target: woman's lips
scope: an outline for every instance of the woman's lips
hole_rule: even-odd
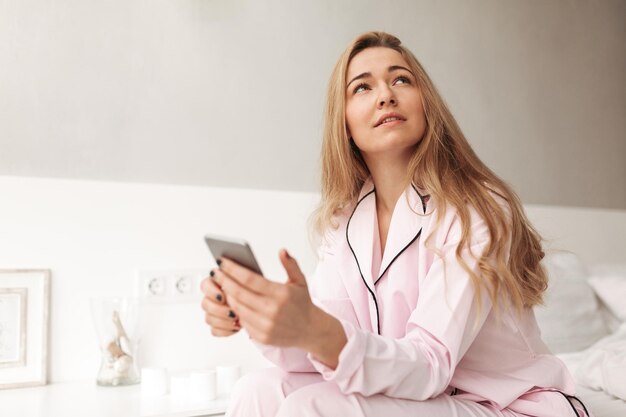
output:
[[[375,125],[375,127],[377,127],[381,125],[387,120],[393,119],[406,120],[406,118],[399,113],[395,112],[390,112],[385,114],[380,117]]]
[[[377,126],[378,127],[392,127],[404,122],[404,120],[395,120],[389,122],[383,123]]]

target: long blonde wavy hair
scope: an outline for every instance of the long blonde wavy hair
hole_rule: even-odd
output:
[[[505,290],[517,311],[541,303],[543,294],[547,286],[547,276],[540,262],[544,256],[540,236],[527,219],[519,199],[512,189],[480,160],[473,150],[432,82],[416,58],[395,36],[382,32],[368,32],[357,37],[341,55],[333,70],[328,86],[322,149],[321,203],[312,216],[314,230],[321,236],[330,227],[336,228],[332,217],[354,204],[363,185],[370,173],[361,155],[353,147],[348,136],[345,117],[347,70],[352,58],[366,48],[385,47],[399,52],[407,62],[420,88],[427,125],[426,130],[413,155],[408,168],[407,185],[411,182],[435,199],[457,209],[462,226],[462,238],[456,250],[456,257],[469,274],[475,288],[485,287],[494,305],[498,306],[498,294]],[[471,270],[460,256],[470,245],[470,219],[469,206],[473,207],[487,224],[491,241],[478,259],[480,275]],[[504,200],[508,206],[509,213],[497,202],[494,195]],[[446,206],[442,204],[442,210],[438,210],[437,225],[443,217]],[[481,291],[476,291],[479,306]],[[504,242],[510,242],[510,253],[507,246]]]

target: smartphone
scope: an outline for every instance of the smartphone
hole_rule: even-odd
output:
[[[216,260],[221,257],[225,257],[261,275],[263,274],[249,244],[245,240],[210,234],[203,237],[211,253]]]

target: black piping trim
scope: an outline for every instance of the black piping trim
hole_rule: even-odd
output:
[[[375,285],[380,281],[389,268],[398,257],[414,242],[421,236],[422,228],[420,229],[414,238],[397,254],[387,266],[380,276],[376,280],[373,285]],[[424,198],[429,195],[422,196],[417,189],[412,183],[411,185],[420,198],[423,208],[424,214],[426,211],[426,204]]]
[[[589,413],[585,405],[579,398],[575,396],[571,396],[570,399],[574,399],[582,406],[584,411],[587,416],[588,417],[590,417]]]
[[[414,238],[399,252],[398,253],[387,266],[380,276],[374,283],[374,285],[376,285],[384,275],[396,259],[412,244],[417,240],[421,234],[422,230],[422,228],[420,228],[420,229]]]
[[[418,195],[419,196],[422,203],[424,213],[426,213],[426,202],[423,200],[427,197],[431,197],[430,196],[429,194],[422,196],[417,189],[412,183],[411,185],[412,187]]]
[[[346,239],[350,249],[357,264],[358,269],[363,282],[371,295],[375,304],[377,319],[377,332],[380,336],[380,319],[378,306],[376,297],[374,292],[368,285],[362,273],[358,259],[350,243],[348,235],[349,225],[352,218],[359,204],[367,197],[371,194],[375,192],[375,188],[374,188],[360,199],[357,203],[347,223],[346,228]]]
[[[585,413],[587,417],[589,417],[590,416],[586,407],[582,401],[577,397],[572,395],[572,396],[566,394],[560,391],[555,391],[561,394],[567,401],[577,417],[581,417],[579,413],[577,411],[572,403],[573,398],[574,399],[582,406]]]

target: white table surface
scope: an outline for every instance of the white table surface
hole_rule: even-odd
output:
[[[185,399],[173,398],[169,395],[158,397],[146,397],[142,396],[140,385],[117,387],[98,387],[93,380],[76,382],[57,383],[39,387],[0,390],[0,417],[7,417],[159,417],[177,417],[222,416],[226,409],[229,399],[222,397],[212,401],[192,401]]]

